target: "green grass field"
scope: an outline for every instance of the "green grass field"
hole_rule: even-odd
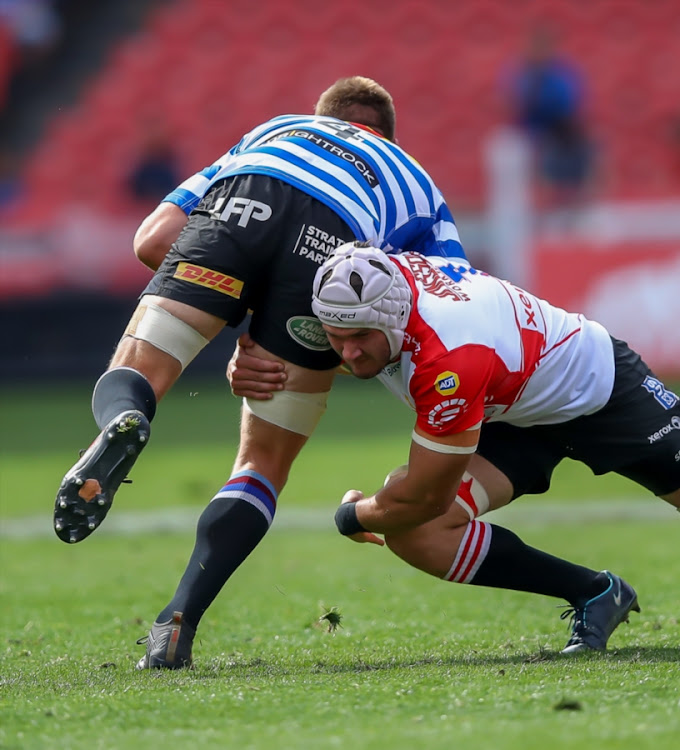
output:
[[[406,566],[382,548],[353,545],[333,531],[332,513],[346,488],[377,489],[387,471],[406,459],[412,416],[375,384],[342,383],[335,387],[326,419],[296,464],[271,533],[230,582],[204,618],[195,647],[196,669],[178,673],[136,672],[133,666],[144,650],[135,644],[172,593],[193,545],[194,520],[228,474],[236,445],[238,405],[224,387],[186,377],[160,409],[151,443],[131,475],[135,483],[121,489],[105,526],[84,543],[71,547],[59,542],[50,529],[53,502],[59,480],[96,433],[89,410],[90,383],[59,390],[6,389],[2,395],[0,442],[0,578],[2,597],[1,748],[154,748],[187,741],[201,748],[441,748],[574,748],[588,742],[598,748],[676,749],[680,733],[680,604],[677,589],[678,515],[622,478],[593,476],[574,463],[562,465],[547,496],[523,499],[488,520],[505,523],[529,543],[598,569],[608,567],[626,577],[638,590],[642,612],[616,631],[606,654],[567,659],[557,655],[569,635],[554,599],[438,582]],[[332,634],[317,620],[331,606],[343,614],[342,627]],[[164,518],[180,521],[163,528]]]

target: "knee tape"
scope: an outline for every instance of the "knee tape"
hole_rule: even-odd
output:
[[[471,520],[472,520],[488,511],[489,507],[489,499],[486,491],[479,481],[473,478],[471,474],[465,472],[459,486],[455,500],[468,514]]]
[[[183,370],[210,341],[189,325],[164,309],[152,303],[140,303],[124,334],[137,339],[146,341],[179,361]]]
[[[266,401],[244,398],[243,403],[245,409],[261,419],[288,430],[307,437],[311,435],[326,409],[326,405],[329,392],[313,393],[303,393],[284,390],[273,394],[273,398]]]

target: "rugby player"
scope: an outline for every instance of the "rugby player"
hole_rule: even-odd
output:
[[[166,197],[141,223],[135,235],[133,246],[138,259],[154,271],[158,268],[185,225],[189,214],[197,205],[211,184],[211,179],[229,157],[228,152],[211,165],[185,181]],[[368,127],[385,138],[396,143],[396,113],[391,95],[381,86],[371,79],[360,76],[339,79],[322,93],[313,109],[315,115],[332,117]]]
[[[239,449],[233,469],[199,519],[195,548],[174,596],[155,620],[139,668],[190,666],[193,640],[200,618],[233,572],[262,539],[274,519],[278,495],[286,482],[291,465],[322,416],[338,360],[311,310],[311,285],[317,268],[335,247],[354,239],[367,240],[390,253],[410,250],[455,258],[459,263],[467,264],[451,213],[429,175],[394,142],[394,110],[391,96],[373,82],[361,79],[368,97],[343,100],[332,92],[320,101],[330,115],[283,115],[257,126],[211,167],[182,184],[167,203],[174,218],[191,210],[169,252],[145,251],[141,240],[136,247],[141,258],[158,269],[144,292],[105,373],[95,385],[91,406],[100,434],[62,481],[55,503],[54,527],[59,538],[68,543],[80,542],[102,524],[115,493],[148,441],[156,405],[196,355],[226,326],[237,327],[252,309],[249,331],[259,357],[286,362],[287,387],[269,400],[246,400],[242,414]],[[337,119],[339,113],[370,120],[370,124]]]
[[[558,308],[509,283],[447,258],[427,258],[409,253],[390,258],[379,250],[352,243],[338,249],[316,274],[312,307],[345,367],[361,379],[376,377],[416,412],[408,465],[393,471],[381,490],[367,498],[358,490],[347,491],[335,516],[339,531],[355,541],[383,544],[415,568],[448,581],[542,594],[567,600],[572,621],[572,634],[562,654],[604,649],[613,630],[639,607],[635,589],[613,572],[592,570],[530,547],[511,531],[478,518],[525,494],[541,494],[548,489],[554,468],[565,456],[583,462],[596,474],[615,472],[631,479],[680,510],[680,401],[624,342],[613,339],[600,324]],[[241,363],[229,370],[235,394],[249,388],[269,364],[241,354]]]

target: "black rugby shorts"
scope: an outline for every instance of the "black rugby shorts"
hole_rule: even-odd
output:
[[[627,477],[658,495],[668,494],[680,488],[680,398],[661,382],[639,356],[624,342],[613,339],[615,362],[615,382],[609,402],[597,412],[559,424],[530,427],[520,427],[500,422],[483,424],[477,452],[502,471],[514,485],[513,499],[524,494],[544,493],[549,487],[553,470],[562,459],[569,458],[583,462],[597,475],[614,472]]]
[[[177,241],[143,293],[157,295],[182,302],[221,318],[231,327],[237,327],[251,309],[252,315],[249,331],[254,340],[271,353],[297,365],[316,370],[332,369],[340,363],[311,309],[312,283],[317,270],[337,245],[356,239],[346,223],[326,205],[287,183],[265,175],[247,174],[228,178],[215,184],[191,214]]]

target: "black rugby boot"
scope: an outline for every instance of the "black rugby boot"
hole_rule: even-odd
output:
[[[101,524],[111,507],[114,495],[148,441],[150,434],[149,421],[143,413],[134,410],[123,412],[109,423],[63,479],[56,498],[54,514],[54,528],[58,538],[67,543],[80,542],[88,536]]]
[[[570,616],[572,621],[572,634],[567,644],[561,653],[569,655],[586,651],[604,651],[610,636],[619,624],[628,621],[630,611],[640,612],[636,591],[626,581],[608,571],[601,571],[608,579],[608,586],[603,592],[587,601],[582,606],[568,609],[560,615],[563,619]]]

